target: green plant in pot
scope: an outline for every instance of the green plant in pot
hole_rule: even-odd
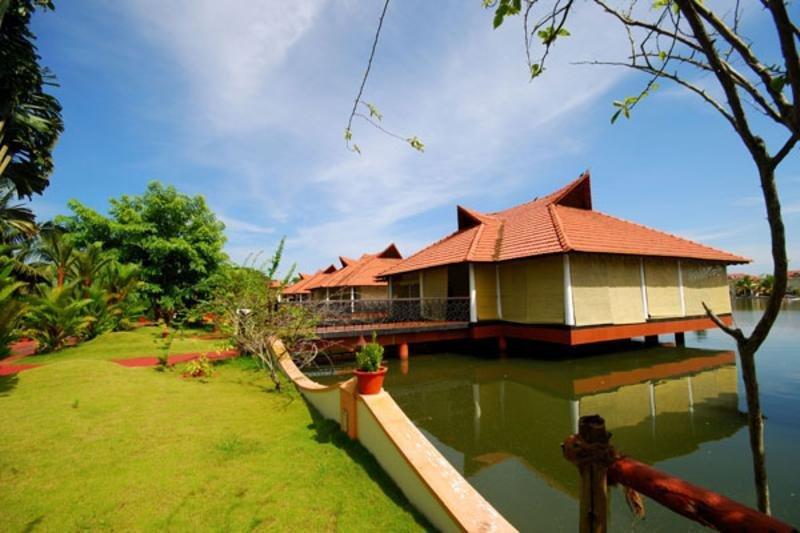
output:
[[[358,392],[363,395],[376,394],[381,391],[384,378],[387,371],[387,367],[381,365],[383,359],[384,349],[377,341],[376,333],[373,333],[372,341],[362,346],[356,354],[356,363],[357,367],[355,371],[358,385]]]

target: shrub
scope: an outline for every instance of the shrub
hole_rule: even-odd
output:
[[[384,348],[376,342],[376,335],[373,333],[373,340],[362,347],[356,354],[356,359],[357,369],[364,372],[375,372],[379,370],[383,359],[384,352]]]
[[[69,339],[81,337],[85,334],[95,318],[88,314],[86,309],[91,300],[74,297],[75,289],[74,284],[67,284],[60,287],[41,284],[37,287],[39,294],[30,299],[30,309],[25,317],[28,335],[37,340],[42,351],[57,351],[64,347]]]
[[[185,365],[183,375],[185,377],[199,378],[204,377],[210,377],[213,372],[212,366],[208,358],[205,354],[203,354],[196,359],[190,361]]]
[[[18,296],[18,290],[24,286],[25,284],[16,280],[12,274],[13,264],[8,263],[0,267],[0,358],[8,355],[9,350],[8,345],[16,339],[17,327],[19,323],[20,316],[25,310],[25,306]]]

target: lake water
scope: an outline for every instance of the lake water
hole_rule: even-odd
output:
[[[622,452],[665,471],[755,507],[743,388],[736,363],[735,344],[718,330],[686,334],[686,348],[663,346],[569,359],[555,358],[543,348],[531,348],[529,353],[503,359],[490,352],[481,356],[457,354],[412,355],[407,365],[391,359],[385,387],[424,434],[482,495],[520,530],[574,531],[577,525],[579,479],[576,468],[561,457],[560,442],[574,431],[578,415],[599,414],[605,418],[615,446]],[[757,359],[766,428],[767,463],[774,515],[795,525],[800,524],[800,334],[800,302],[787,303]],[[702,528],[647,499],[645,520],[634,520],[619,489],[612,490],[611,525],[613,530],[682,531]],[[748,332],[759,315],[760,302],[742,301],[735,303],[735,321]],[[662,335],[662,343],[672,339]]]

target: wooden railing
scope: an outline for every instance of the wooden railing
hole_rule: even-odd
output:
[[[581,479],[580,502],[580,532],[585,533],[602,533],[607,531],[608,513],[608,485],[619,484],[624,487],[631,507],[643,514],[644,509],[640,494],[647,496],[675,512],[701,524],[722,531],[750,531],[797,532],[796,528],[723,496],[687,482],[620,454],[610,444],[610,434],[606,430],[603,418],[596,415],[580,417],[578,434],[569,436],[562,445],[564,457],[578,467]]]

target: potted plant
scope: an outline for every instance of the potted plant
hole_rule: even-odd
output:
[[[357,366],[355,373],[357,380],[358,392],[363,395],[377,394],[381,391],[385,375],[388,369],[384,366],[381,366],[384,352],[384,348],[376,342],[376,336],[373,332],[373,337],[372,341],[364,345],[356,354],[356,362]]]

